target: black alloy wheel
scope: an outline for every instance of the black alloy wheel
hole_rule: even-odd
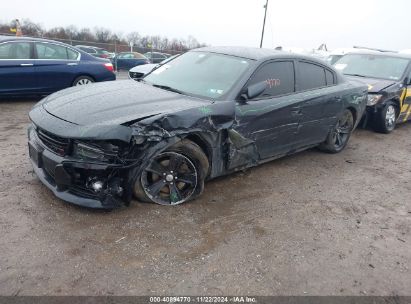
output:
[[[154,202],[163,205],[177,205],[189,200],[195,191],[198,181],[198,173],[196,167],[190,159],[184,155],[176,152],[165,152],[156,156],[149,165],[143,172],[141,176],[141,184],[147,196]]]
[[[336,125],[331,131],[328,136],[325,142],[318,147],[325,152],[332,153],[337,153],[343,150],[347,144],[353,130],[354,126],[354,120],[352,112],[350,110],[346,109],[337,121]]]

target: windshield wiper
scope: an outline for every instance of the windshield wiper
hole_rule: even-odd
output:
[[[353,76],[360,77],[364,77],[362,78],[368,77],[363,75],[357,74],[345,74],[344,72],[344,75]]]
[[[152,86],[162,89],[173,92],[180,94],[185,94],[185,92],[179,90],[165,85],[153,84],[152,85]]]

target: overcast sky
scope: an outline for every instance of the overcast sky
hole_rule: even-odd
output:
[[[226,45],[259,46],[264,11],[263,6],[266,0],[133,0],[110,1],[96,0],[72,0],[68,1],[46,0],[15,0],[11,1],[1,0],[0,21],[9,21],[16,18],[22,19],[27,18],[42,24],[46,28],[57,26],[75,25],[79,28],[101,26],[126,33],[136,31],[143,35],[161,35],[170,37],[185,38],[191,34],[201,42],[213,45]],[[407,0],[312,0],[308,1],[298,0],[269,0],[264,47],[271,48],[275,46],[313,48],[325,43],[331,48],[359,45],[397,50],[411,47],[410,35],[411,21],[409,14],[411,10],[411,1]]]

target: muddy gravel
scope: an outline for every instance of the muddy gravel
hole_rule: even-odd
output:
[[[0,289],[1,295],[235,295],[411,295],[411,123],[402,125],[390,135],[376,134],[369,130],[357,130],[345,151],[336,155],[323,154],[314,149],[268,163],[253,169],[208,182],[203,196],[195,201],[174,207],[169,207],[133,202],[130,207],[111,212],[95,211],[70,205],[56,198],[34,175],[28,157],[26,135],[28,113],[35,100],[13,101],[2,100],[0,104]]]

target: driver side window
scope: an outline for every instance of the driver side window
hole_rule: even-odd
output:
[[[267,87],[265,91],[260,95],[253,99],[265,99],[278,96],[285,95],[295,92],[295,84],[294,65],[292,61],[278,61],[274,62],[268,63],[259,68],[255,74],[251,78],[248,85],[251,85],[265,81],[267,83]]]

